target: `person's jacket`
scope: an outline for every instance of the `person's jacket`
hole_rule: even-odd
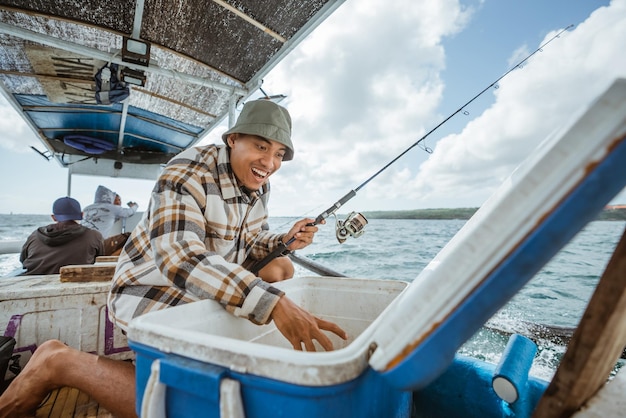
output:
[[[104,255],[104,245],[102,236],[99,232],[87,228],[73,221],[65,221],[52,224],[38,228],[31,234],[25,243],[20,254],[20,259],[26,272],[21,275],[35,275],[58,274],[62,266],[68,265],[93,264],[97,256]]]

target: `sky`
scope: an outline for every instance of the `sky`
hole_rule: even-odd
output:
[[[479,207],[539,144],[603,92],[618,77],[626,77],[626,0],[448,0],[421,2],[410,0],[347,0],[264,79],[263,89],[268,95],[283,94],[288,97],[280,103],[291,111],[295,157],[271,177],[270,216],[316,217],[349,191],[360,189],[339,213],[430,208]],[[43,146],[10,106],[0,96],[0,164],[3,173],[0,191],[0,213],[50,213],[53,200],[67,193],[67,172],[54,161],[48,162],[29,148]],[[134,200],[145,210],[154,181],[72,176],[72,194],[84,207],[92,202],[96,187],[101,184],[119,193],[125,201]],[[463,109],[464,104],[569,25],[575,25],[501,80]],[[428,136],[424,144],[434,152],[430,153],[416,146],[365,184],[367,180],[452,114],[456,114]],[[221,143],[220,134],[226,129],[218,127],[200,143]],[[611,203],[626,203],[626,192],[622,192]]]

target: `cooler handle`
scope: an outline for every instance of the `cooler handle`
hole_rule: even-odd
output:
[[[141,408],[141,418],[166,418],[165,411],[165,396],[166,386],[160,382],[160,360],[156,360],[152,362],[151,368],[151,372],[144,391]]]
[[[166,418],[165,412],[166,410],[165,399],[166,385],[160,382],[160,360],[154,360],[151,365],[151,372],[146,385],[143,396],[141,410],[141,418]],[[240,383],[234,379],[224,378],[220,383],[220,416],[232,418],[245,418],[245,414],[241,394]]]
[[[224,378],[220,384],[220,417],[239,418],[245,418],[245,413],[241,396],[240,383],[234,379]]]

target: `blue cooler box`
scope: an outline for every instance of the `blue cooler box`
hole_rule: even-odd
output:
[[[393,387],[376,372],[368,368],[368,359],[375,347],[371,347],[371,324],[408,285],[402,281],[314,277],[301,277],[277,284],[295,303],[317,316],[339,324],[350,335],[348,342],[329,334],[336,350],[328,353],[318,346],[319,352],[297,352],[272,324],[259,326],[230,314],[214,301],[202,301],[142,316],[133,321],[129,333],[129,345],[136,351],[137,379],[137,407],[142,416],[156,416],[165,411],[167,417],[282,417],[410,417],[411,392]]]

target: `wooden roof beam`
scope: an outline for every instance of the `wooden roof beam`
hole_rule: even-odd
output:
[[[94,84],[95,82],[94,78],[86,79],[88,78],[69,77],[65,76],[42,74],[34,73],[17,71],[5,70],[0,70],[0,75],[7,75],[21,77],[30,77],[45,80],[64,81],[76,83]]]
[[[141,39],[140,34],[143,17],[144,7],[144,0],[136,0],[133,28],[132,32],[131,37],[135,39]]]
[[[247,15],[238,9],[232,6],[223,0],[213,0],[213,2],[228,10],[239,17],[271,36],[282,43],[285,43],[287,40],[279,34]]]

